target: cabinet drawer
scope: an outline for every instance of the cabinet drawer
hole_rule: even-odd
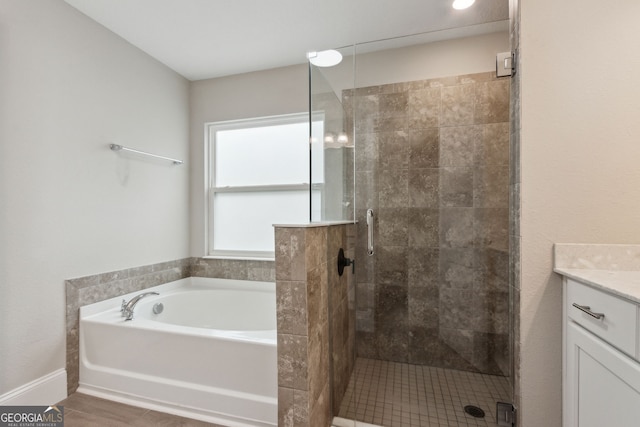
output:
[[[605,293],[570,279],[567,279],[567,290],[566,311],[572,320],[634,358],[636,357],[637,318],[637,306],[631,302]],[[591,312],[604,315],[603,319],[597,319],[573,305],[574,303],[583,307],[588,307]]]

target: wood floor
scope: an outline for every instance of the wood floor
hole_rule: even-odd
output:
[[[79,393],[75,393],[57,404],[64,406],[64,427],[126,427],[131,426],[142,427],[146,426],[169,427],[196,427],[211,426],[222,427],[218,425],[137,407],[127,405]]]

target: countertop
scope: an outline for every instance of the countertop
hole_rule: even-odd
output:
[[[575,280],[585,283],[593,287],[640,304],[640,245],[614,245],[592,244],[555,244],[554,249],[554,272]]]
[[[593,287],[607,292],[633,301],[640,304],[640,271],[593,270],[583,269],[574,269],[554,268],[555,272],[567,277],[587,284]]]

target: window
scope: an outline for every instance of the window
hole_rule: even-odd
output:
[[[274,235],[273,224],[299,224],[309,222],[309,136],[308,113],[299,114],[237,121],[212,123],[207,125],[208,149],[208,245],[207,252],[209,256],[248,258],[274,258]]]

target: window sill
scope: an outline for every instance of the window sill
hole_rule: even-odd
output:
[[[209,259],[230,260],[234,260],[255,261],[275,261],[275,257],[259,257],[255,256],[225,255],[207,255],[200,258],[205,259]]]

